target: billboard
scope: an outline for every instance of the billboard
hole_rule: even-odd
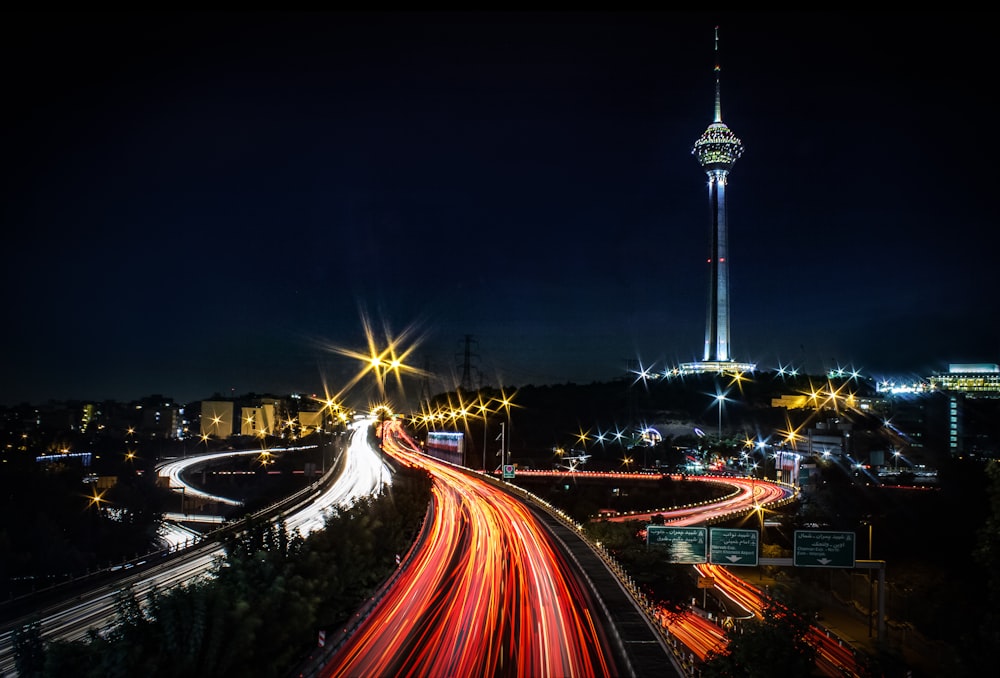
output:
[[[446,462],[458,465],[464,465],[465,446],[464,441],[464,432],[451,432],[431,431],[427,433],[426,448],[426,453],[430,456]]]

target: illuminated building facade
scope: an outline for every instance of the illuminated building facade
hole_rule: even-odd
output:
[[[242,407],[240,434],[246,436],[257,436],[274,435],[279,429],[276,413],[276,409],[274,403],[263,403],[258,406]]]
[[[910,452],[947,453],[953,456],[1000,457],[1000,365],[989,363],[968,364],[950,364],[947,372],[931,374],[922,384],[900,387],[890,383],[883,384],[880,390],[886,394],[889,407],[889,426],[898,434],[901,448]]]
[[[736,372],[753,371],[756,365],[733,362],[730,338],[730,297],[726,190],[730,171],[744,150],[743,144],[721,119],[720,70],[718,55],[718,27],[715,28],[715,100],[713,121],[693,146],[692,152],[707,175],[711,221],[711,234],[709,256],[709,284],[704,352],[702,361],[682,364],[681,369],[685,372]]]
[[[1000,398],[1000,365],[988,363],[950,364],[948,373],[931,375],[928,380],[933,388],[946,394],[948,403],[947,407],[948,449],[953,456],[977,449],[995,449],[997,445],[996,435],[983,434],[982,427],[969,426],[977,421],[995,420],[996,408],[989,409],[985,404],[976,400]]]
[[[940,390],[958,392],[971,395],[981,395],[987,397],[1000,397],[1000,365],[987,363],[975,363],[973,364],[950,364],[948,373],[931,375],[928,379],[933,388]]]
[[[200,434],[217,439],[229,438],[234,432],[234,404],[229,401],[201,401]]]

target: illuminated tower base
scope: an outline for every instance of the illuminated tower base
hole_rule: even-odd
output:
[[[731,361],[713,361],[708,360],[704,361],[682,363],[679,368],[682,374],[720,373],[729,374],[741,374],[747,372],[752,372],[756,370],[756,364],[743,362]]]

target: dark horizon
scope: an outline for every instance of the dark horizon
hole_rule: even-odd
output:
[[[991,158],[998,139],[969,125],[992,101],[981,80],[997,59],[959,14],[788,12],[132,12],[8,14],[3,49],[12,104],[4,109],[6,263],[2,279],[8,303],[0,404],[54,400],[134,400],[158,392],[188,403],[215,392],[336,393],[356,375],[371,340],[379,352],[394,338],[409,367],[426,371],[438,391],[462,381],[464,338],[472,336],[475,376],[490,385],[585,383],[614,379],[633,361],[656,371],[703,356],[709,230],[704,175],[690,149],[713,118],[713,29],[719,25],[723,120],[747,147],[728,179],[732,358],[766,369],[789,365],[816,375],[840,366],[877,378],[926,376],[959,362],[1000,362],[1000,314],[989,264],[997,223],[989,192],[970,180],[970,156]],[[417,393],[421,377],[412,375],[406,389]]]

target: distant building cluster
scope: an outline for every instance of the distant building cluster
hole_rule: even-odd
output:
[[[202,438],[225,439],[235,435],[254,438],[273,437],[292,439],[329,429],[336,423],[346,421],[347,414],[338,406],[318,400],[293,395],[288,397],[262,396],[252,396],[232,400],[226,399],[200,401],[198,420],[198,436]]]
[[[927,378],[933,390],[943,395],[946,409],[945,415],[948,434],[947,444],[949,451],[954,455],[978,451],[982,446],[979,440],[988,441],[990,436],[982,424],[986,418],[996,427],[996,407],[988,407],[988,401],[1000,400],[1000,365],[977,363],[973,364],[951,364],[947,373],[933,375]]]
[[[173,440],[182,439],[191,434],[190,408],[175,402],[170,398],[158,395],[152,395],[142,399],[126,403],[115,401],[88,402],[84,401],[54,401],[40,405],[22,405],[3,409],[3,422],[7,430],[26,431],[47,430],[127,440]]]
[[[49,402],[43,405],[24,405],[0,409],[5,430],[9,433],[20,432],[62,432],[80,438],[97,438],[128,441],[182,441],[188,439],[226,440],[234,436],[292,438],[300,437],[328,427],[347,416],[339,407],[317,400],[296,395],[281,397],[251,395],[228,399],[219,398],[186,404],[175,403],[171,398],[155,395],[128,403],[113,401],[90,402],[78,401]],[[65,455],[70,451],[66,449],[52,449],[53,454]]]
[[[950,363],[947,372],[933,374],[918,382],[902,384],[888,382],[878,385],[886,403],[887,426],[899,437],[901,445],[917,450],[924,448],[945,451],[956,457],[965,455],[997,457],[1000,434],[1000,365],[989,363]]]
[[[866,392],[852,393],[834,381],[812,393],[794,392],[775,394],[764,407],[784,412],[801,425],[788,425],[778,442],[769,443],[778,455],[784,452],[830,460],[858,468],[858,472],[917,471],[921,460],[943,456],[1000,458],[1000,366],[977,364],[951,364],[946,372],[936,373],[911,384],[882,383]],[[124,441],[126,450],[139,441],[187,441],[187,445],[231,444],[235,438],[294,440],[318,431],[329,431],[349,420],[351,414],[333,403],[294,394],[282,397],[251,394],[233,398],[217,397],[184,405],[159,395],[132,402],[51,402],[45,405],[0,408],[5,431],[5,452],[32,452],[41,464],[56,461],[89,464],[91,453],[101,449],[88,440]],[[457,432],[454,438],[435,439],[433,447],[457,459],[463,442]],[[42,447],[31,443],[55,432],[64,433]],[[787,478],[795,478],[800,468],[787,468]],[[856,375],[843,376],[842,384],[850,384]],[[75,439],[76,446],[57,441]]]

